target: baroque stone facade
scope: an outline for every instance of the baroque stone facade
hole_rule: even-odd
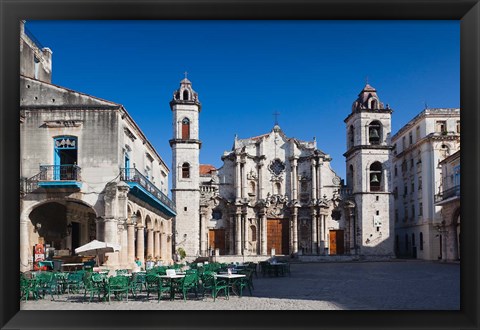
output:
[[[388,174],[390,167],[390,118],[391,110],[383,108],[374,89],[367,85],[361,95],[367,99],[357,100],[358,105],[346,120],[349,132],[355,134],[347,152],[347,167],[354,166],[359,174],[365,172],[364,176],[356,176],[358,182],[347,187],[330,166],[331,156],[317,148],[317,141],[303,141],[287,136],[278,124],[265,134],[245,139],[235,138],[232,150],[225,152],[222,157],[223,165],[219,168],[199,163],[199,117],[200,105],[197,94],[191,89],[191,82],[184,78],[170,103],[173,113],[173,128],[174,137],[171,141],[173,156],[173,195],[178,211],[175,221],[175,246],[185,248],[188,258],[213,255],[232,256],[311,255],[315,256],[353,254],[393,256],[393,244],[390,236],[393,232],[390,221],[391,190]],[[366,136],[365,125],[379,123],[380,143],[373,145]],[[374,170],[382,186],[374,192],[368,183]],[[379,161],[381,169],[362,171]],[[377,103],[373,103],[367,94],[373,94]]]

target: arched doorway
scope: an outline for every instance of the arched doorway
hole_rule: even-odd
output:
[[[45,248],[46,258],[53,258],[54,255],[63,256],[75,255],[74,249],[97,238],[96,218],[96,214],[93,208],[79,200],[70,200],[58,199],[37,204],[32,207],[31,211],[27,211],[25,219],[25,225],[21,225],[21,237],[24,237],[26,244],[22,244],[21,249],[28,249],[21,253],[21,264],[25,267],[33,262],[33,246],[37,244],[43,244]]]

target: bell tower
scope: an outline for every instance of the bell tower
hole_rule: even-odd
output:
[[[356,206],[355,222],[356,240],[356,250],[359,255],[380,256],[394,256],[393,238],[394,234],[393,204],[392,185],[390,172],[392,159],[391,130],[391,118],[392,110],[381,102],[375,89],[367,83],[352,106],[352,110],[345,120],[347,133],[347,150],[345,154],[346,160],[347,186],[352,192],[352,196]]]
[[[192,89],[192,85],[186,76],[181,82],[178,90],[174,91],[170,106],[173,117],[173,138],[169,141],[172,149],[172,198],[176,205],[177,215],[175,218],[173,231],[174,235],[175,252],[179,247],[185,250],[187,260],[194,260],[199,254],[200,243],[199,238],[200,223],[199,204],[200,199],[199,180],[199,152],[201,145],[199,138],[199,114],[201,110],[201,105],[198,99],[198,94]]]

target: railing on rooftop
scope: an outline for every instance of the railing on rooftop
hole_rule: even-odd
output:
[[[147,191],[171,209],[176,212],[175,204],[162,192],[152,183],[143,175],[135,168],[121,168],[121,180],[127,182],[136,182]]]
[[[435,195],[435,203],[437,203],[443,201],[444,201],[453,197],[460,197],[460,184],[449,189],[443,191],[442,193]]]
[[[21,180],[21,191],[25,193],[29,193],[38,188],[38,183],[42,181],[81,181],[81,168],[73,163],[68,165],[40,165],[40,172],[33,176],[25,180]]]

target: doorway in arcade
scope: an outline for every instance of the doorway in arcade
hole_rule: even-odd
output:
[[[72,201],[60,201],[44,203],[33,209],[29,216],[33,229],[29,234],[31,246],[40,242],[44,242],[52,247],[56,250],[69,250],[68,254],[74,254],[75,248],[87,243],[96,238],[95,212],[90,207],[80,202]]]
[[[278,219],[267,219],[267,254],[271,254],[273,248],[275,250],[275,255],[289,255],[289,224],[288,219],[276,218]]]

